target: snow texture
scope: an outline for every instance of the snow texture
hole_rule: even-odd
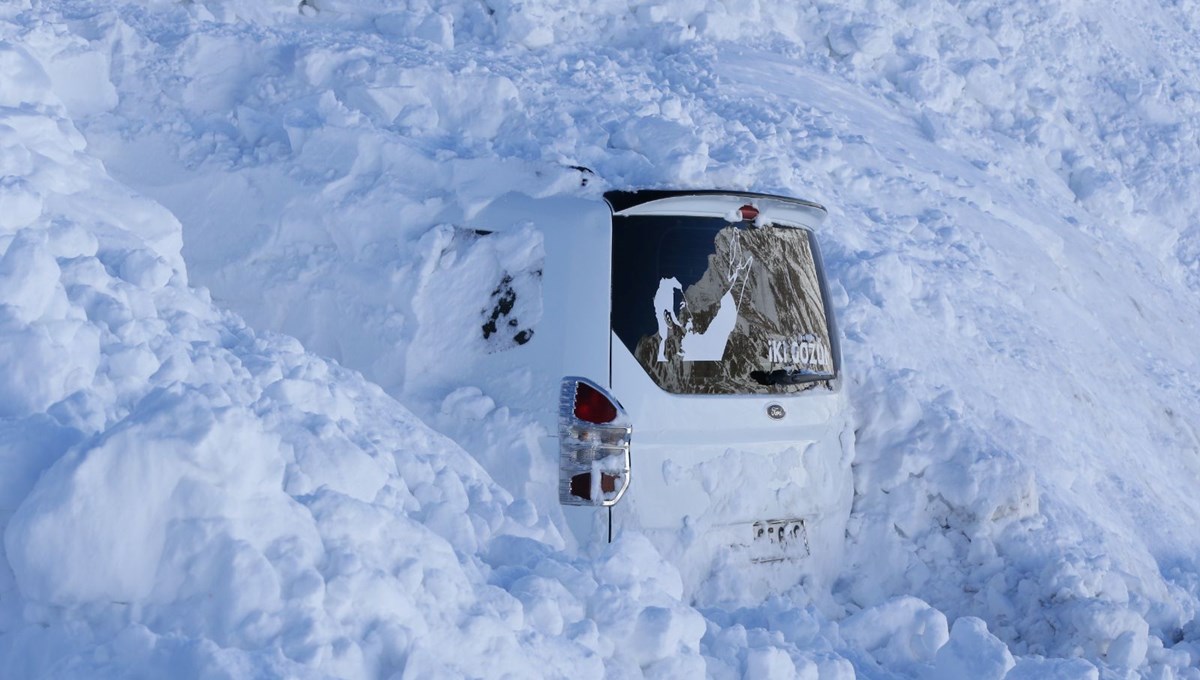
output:
[[[1200,435],[1200,353],[1200,171],[1200,4],[1193,0],[772,3],[755,0],[520,1],[241,0],[6,0],[0,12],[0,677],[422,678],[439,677],[991,678],[1026,679],[1200,678]],[[472,333],[513,289],[512,318],[535,324],[539,236],[530,229],[484,245],[457,228],[509,191],[541,196],[638,187],[718,187],[799,195],[831,208],[821,233],[857,427],[854,499],[839,580],[830,588],[807,584],[744,602],[736,569],[692,590],[645,536],[630,531],[610,545],[576,550],[553,501],[554,464],[534,454],[541,432],[529,414],[470,383],[442,393],[422,381],[422,366],[469,340],[462,332],[433,333],[422,320],[457,305]],[[487,338],[499,351],[517,335]]]

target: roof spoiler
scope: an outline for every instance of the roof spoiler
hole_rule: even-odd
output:
[[[604,197],[614,215],[633,214],[706,214],[723,215],[738,207],[738,203],[742,202],[760,209],[768,209],[776,218],[814,228],[823,222],[828,212],[825,207],[815,202],[778,195],[732,190],[639,190],[635,191],[610,191],[605,193]]]

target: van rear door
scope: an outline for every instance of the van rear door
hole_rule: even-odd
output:
[[[839,390],[840,355],[822,267],[812,230],[825,216],[820,205],[772,196],[715,192],[607,193],[612,212],[611,388],[627,409],[634,428],[630,492],[613,513],[617,525],[678,532],[684,526],[733,531],[731,543],[745,543],[762,527],[786,527],[790,535],[801,539],[802,519],[818,514],[826,493],[841,493],[842,483],[826,484],[812,476],[835,476],[844,463],[839,439],[845,409]]]

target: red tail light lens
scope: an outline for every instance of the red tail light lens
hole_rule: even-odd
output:
[[[581,420],[597,424],[609,423],[615,420],[617,416],[617,408],[602,394],[590,386],[582,382],[577,385],[574,408],[574,415]]]
[[[573,476],[570,481],[570,493],[575,496],[587,500],[593,500],[592,495],[592,473],[584,473]],[[600,492],[603,494],[611,494],[615,492],[617,483],[617,477],[606,473],[600,473]]]
[[[759,213],[758,209],[751,205],[748,204],[743,206],[739,209],[739,213],[742,220],[747,221],[752,221],[757,217]]]

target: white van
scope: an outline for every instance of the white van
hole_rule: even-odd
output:
[[[685,579],[700,579],[714,564],[787,565],[788,570],[817,575],[836,569],[852,492],[850,468],[853,445],[842,389],[838,337],[815,233],[827,215],[823,206],[807,201],[742,191],[608,191],[603,199],[509,195],[472,219],[472,240],[522,231],[515,243],[527,251],[503,272],[474,324],[483,349],[454,363],[461,382],[468,385],[472,376],[499,376],[483,387],[504,402],[540,415],[546,431],[542,455],[558,462],[558,498],[572,531],[581,544],[608,541],[625,530],[640,530],[685,571]]]

